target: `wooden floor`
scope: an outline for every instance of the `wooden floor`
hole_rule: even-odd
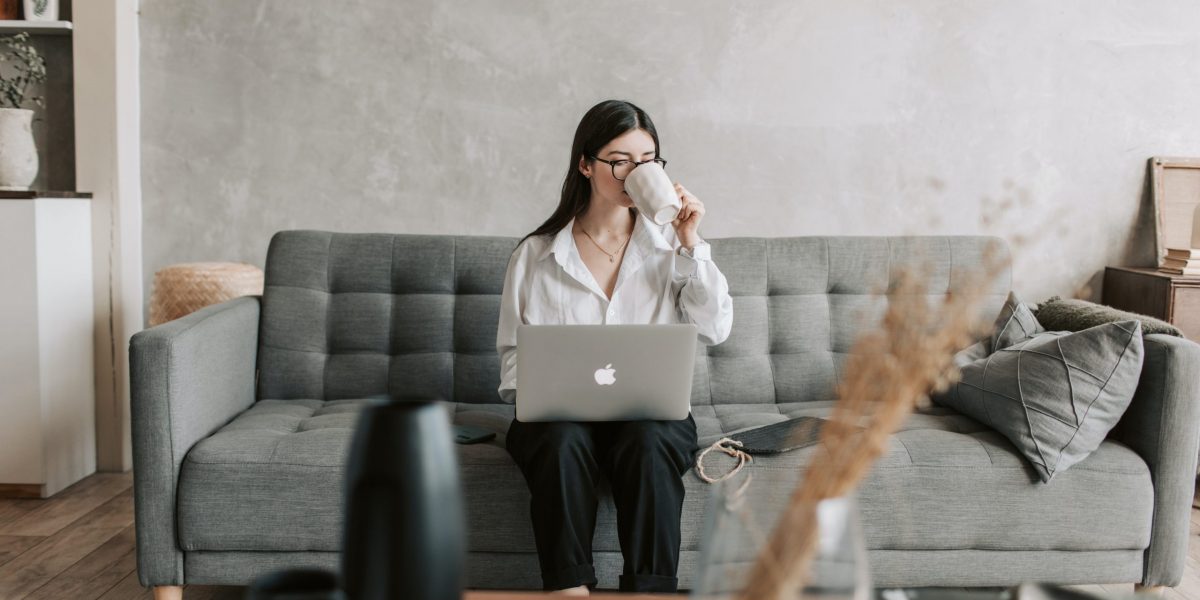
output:
[[[33,599],[120,600],[152,598],[150,591],[141,587],[136,576],[135,541],[131,474],[104,474],[92,475],[49,500],[0,499],[0,600]],[[1193,508],[1187,565],[1181,586],[1166,591],[1165,597],[1171,600],[1200,600],[1200,509]],[[184,597],[188,600],[228,599],[240,600],[244,588],[227,586],[187,586]],[[1131,585],[1075,586],[1088,591],[1132,592]]]

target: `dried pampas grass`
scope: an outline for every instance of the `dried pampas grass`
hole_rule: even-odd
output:
[[[971,344],[990,325],[977,315],[989,286],[1008,263],[994,247],[985,252],[981,268],[956,281],[954,289],[939,300],[928,292],[928,269],[901,267],[880,326],[857,339],[838,390],[838,399],[820,437],[821,442],[768,541],[760,551],[739,600],[772,600],[790,595],[807,581],[817,541],[817,504],[823,500],[844,496],[852,492],[887,446],[888,440],[916,407],[926,405],[930,393],[947,389],[959,376],[952,359],[957,351]]]

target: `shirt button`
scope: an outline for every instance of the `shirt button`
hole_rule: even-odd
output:
[[[613,310],[609,310],[608,312],[608,316],[615,316],[615,311]]]

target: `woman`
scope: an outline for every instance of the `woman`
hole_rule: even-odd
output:
[[[719,344],[728,337],[732,321],[732,304],[726,279],[711,259],[709,245],[700,238],[698,228],[706,207],[682,186],[675,184],[683,208],[670,226],[658,226],[638,213],[622,184],[627,174],[642,163],[661,160],[656,129],[644,111],[630,103],[610,100],[596,105],[585,114],[576,131],[560,202],[552,217],[518,243],[506,271],[497,338],[501,367],[500,396],[513,403],[516,393],[516,329],[519,324],[695,323],[702,343]],[[610,481],[618,517],[618,535],[625,564],[619,583],[621,591],[672,592],[676,590],[684,475],[697,449],[696,423],[691,416],[681,421],[564,422],[512,423],[505,445],[525,477],[532,496],[530,509],[544,588],[584,596],[597,584],[590,553],[597,508],[596,484],[601,474]]]

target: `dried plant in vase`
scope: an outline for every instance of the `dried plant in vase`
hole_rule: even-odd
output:
[[[928,293],[928,269],[900,268],[879,328],[857,338],[846,367],[831,416],[822,429],[819,446],[765,545],[761,548],[739,600],[771,600],[788,597],[805,583],[818,542],[817,505],[824,500],[839,498],[852,493],[878,457],[885,451],[888,441],[914,409],[928,402],[930,393],[948,388],[958,375],[953,362],[954,354],[974,341],[988,325],[977,317],[989,285],[1007,264],[995,247],[985,254],[982,268],[955,281],[954,289],[937,302]]]
[[[0,190],[26,190],[33,181],[38,171],[38,156],[32,132],[33,110],[22,108],[32,87],[45,81],[47,73],[44,60],[35,47],[29,43],[29,35],[23,32],[17,35],[0,38],[6,48],[0,52]],[[44,100],[39,96],[32,96],[27,99],[41,108]]]
[[[30,42],[28,33],[24,32],[0,38],[6,49],[0,53],[0,63],[12,63],[11,75],[0,71],[0,108],[21,109],[25,103],[26,96],[31,86],[44,82],[47,75],[45,61],[38,51]],[[41,108],[45,105],[41,96],[32,96],[28,99]]]

